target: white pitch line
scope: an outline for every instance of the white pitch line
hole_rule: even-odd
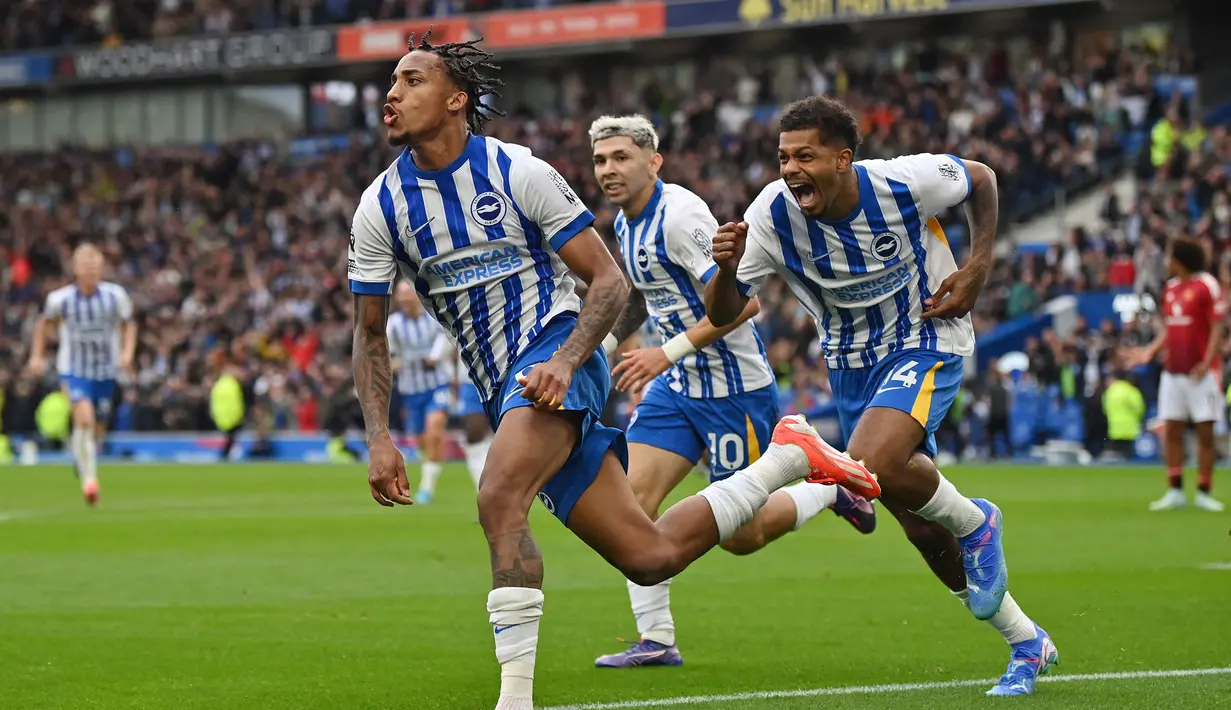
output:
[[[1208,570],[1231,570],[1231,562],[1222,562],[1220,563],[1210,563],[1201,566],[1201,569]]]
[[[602,703],[589,703],[548,707],[543,710],[619,710],[641,708],[671,707],[691,705],[704,705],[727,702],[826,696],[840,696],[866,694],[884,694],[926,690],[947,689],[994,685],[999,678],[837,687],[782,691],[763,691],[717,695],[695,696]],[[1120,672],[1049,676],[1040,677],[1040,682],[1081,682],[1086,681],[1189,677],[1231,674],[1231,667],[1217,668]]]
[[[0,523],[37,516],[47,511],[25,510],[0,511]]]

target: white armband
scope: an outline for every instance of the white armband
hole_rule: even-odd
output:
[[[617,337],[613,334],[609,333],[602,342],[602,346],[608,355],[613,355],[619,344]]]
[[[662,346],[663,352],[671,363],[675,363],[682,359],[688,355],[694,353],[697,349],[688,338],[686,333],[681,333],[669,340]]]

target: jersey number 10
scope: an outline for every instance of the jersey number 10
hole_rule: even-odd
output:
[[[739,435],[732,433],[727,433],[719,437],[711,431],[708,435],[709,446],[712,462],[716,462],[724,471],[733,471],[742,468],[745,463],[745,445],[743,440]]]

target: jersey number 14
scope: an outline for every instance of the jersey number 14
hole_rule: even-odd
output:
[[[904,363],[897,367],[882,385],[879,389],[881,391],[895,389],[909,389],[914,388],[918,381],[918,375],[916,371],[919,363],[912,360]]]

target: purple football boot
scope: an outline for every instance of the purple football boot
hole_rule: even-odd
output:
[[[665,645],[655,641],[643,639],[623,652],[601,656],[595,662],[596,668],[630,668],[650,666],[683,666],[683,659],[675,645]]]
[[[837,500],[829,507],[835,514],[849,522],[856,530],[865,535],[873,532],[876,527],[876,513],[873,501],[853,493],[838,485],[837,490]]]

